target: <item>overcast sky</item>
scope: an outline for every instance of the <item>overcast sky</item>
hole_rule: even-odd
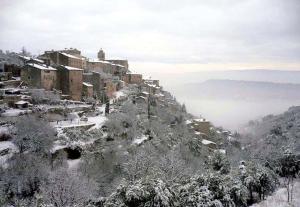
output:
[[[300,0],[188,0],[184,1],[174,0],[55,0],[48,1],[35,0],[0,0],[0,48],[4,50],[19,51],[23,45],[34,54],[38,54],[50,49],[62,49],[68,47],[77,47],[85,55],[93,59],[100,48],[105,50],[108,58],[127,58],[130,62],[131,69],[138,71],[175,72],[220,69],[250,69],[254,68],[300,70]]]

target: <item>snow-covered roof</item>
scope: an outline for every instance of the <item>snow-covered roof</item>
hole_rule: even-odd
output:
[[[83,71],[83,69],[73,67],[69,66],[62,66],[65,68],[69,70],[72,70]]]
[[[42,70],[51,70],[56,71],[56,69],[50,66],[43,65],[31,63],[26,64],[28,65],[35,68]]]
[[[31,58],[32,57],[21,55],[17,55],[20,57],[26,60],[30,60]]]
[[[200,119],[194,119],[194,121],[199,122],[208,122],[208,120],[203,118],[198,118]]]
[[[165,96],[165,95],[161,93],[160,93],[156,95],[163,97]]]
[[[108,61],[96,59],[91,59],[87,62],[94,63],[100,63],[107,64],[111,65],[125,68],[125,66],[118,64],[113,63]]]
[[[187,119],[185,123],[187,124],[187,125],[192,123],[192,121],[188,120]]]
[[[62,55],[72,58],[77,59],[83,60],[85,58],[81,58],[67,53],[61,52]]]
[[[36,61],[38,62],[43,63],[44,63],[44,61],[36,58],[32,59]]]
[[[83,86],[84,85],[88,87],[92,87],[93,85],[89,83],[85,82],[83,82]]]
[[[127,71],[126,74],[138,75],[142,75],[141,76],[143,75],[135,71]]]
[[[94,63],[98,63],[111,64],[110,62],[102,60],[96,59],[89,59],[88,62]]]
[[[205,139],[203,139],[202,142],[202,144],[206,145],[211,144],[217,144],[213,142]]]
[[[146,84],[150,87],[152,87],[156,88],[158,87],[154,84]]]
[[[18,55],[20,57],[28,61],[31,60],[32,60],[36,61],[40,63],[44,63],[44,61],[37,58],[33,58],[28,56]]]

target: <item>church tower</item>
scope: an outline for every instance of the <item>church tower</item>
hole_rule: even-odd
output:
[[[98,59],[101,60],[105,60],[105,54],[103,50],[101,49],[103,48],[101,48],[98,53]]]

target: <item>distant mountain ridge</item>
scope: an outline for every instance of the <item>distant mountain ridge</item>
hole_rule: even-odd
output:
[[[243,99],[247,100],[256,99],[283,99],[300,100],[300,84],[288,83],[278,83],[270,82],[252,81],[230,80],[226,80],[212,79],[214,80],[209,80],[199,83],[191,83],[185,84],[177,88],[177,92],[183,94],[187,92],[189,96],[191,95],[203,98]]]
[[[253,81],[269,82],[280,83],[291,83],[300,84],[300,69],[295,71],[289,70],[290,71],[284,70],[276,70],[256,69],[251,70],[234,70],[212,71],[201,71],[197,72],[177,73],[165,73],[167,74],[159,73],[153,74],[154,77],[160,79],[165,87],[171,90],[173,86],[196,82],[201,82],[212,79],[234,80]]]

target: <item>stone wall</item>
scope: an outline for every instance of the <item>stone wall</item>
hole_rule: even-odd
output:
[[[127,83],[130,84],[141,84],[143,82],[142,75],[140,74],[127,74],[123,76],[122,80]]]
[[[45,89],[46,90],[53,90],[53,88],[56,88],[57,80],[57,71],[55,70],[42,70],[40,71],[41,73],[41,87]]]
[[[121,65],[125,67],[127,71],[129,67],[128,60],[107,60],[107,61],[112,63]]]
[[[61,65],[58,69],[58,75],[59,89],[62,90],[62,93],[65,94],[69,95],[72,100],[76,100],[79,101],[81,100],[82,90],[83,74],[83,70],[77,69],[71,70],[73,69],[67,69],[66,67],[62,66]]]
[[[53,88],[57,88],[57,71],[52,69],[46,70],[48,69],[42,69],[36,68],[32,66],[28,65],[25,65],[21,72],[21,80],[30,87],[35,88],[43,88],[46,90],[52,90]]]

